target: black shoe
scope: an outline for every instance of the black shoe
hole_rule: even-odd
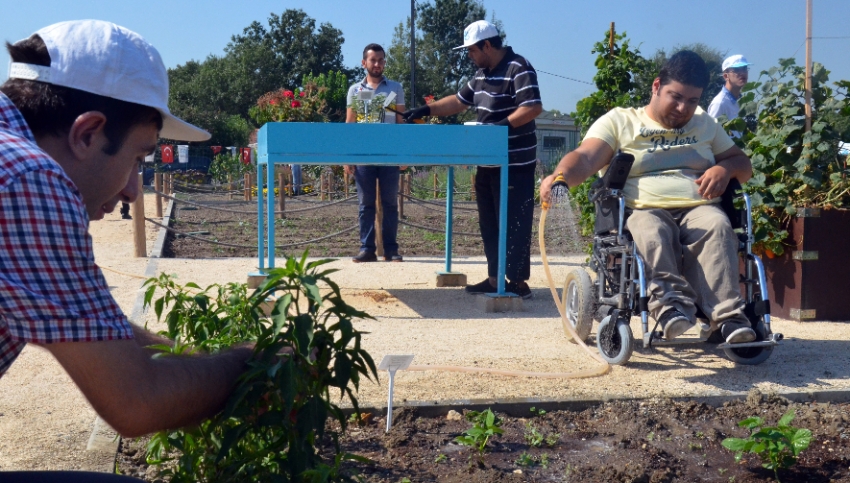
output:
[[[396,252],[397,253],[385,253],[384,256],[384,260],[390,262],[401,262],[403,261],[403,257]]]
[[[726,342],[730,344],[751,342],[755,340],[757,336],[754,330],[750,327],[740,322],[730,320],[722,323],[720,331]]]
[[[470,294],[482,294],[495,293],[497,292],[497,288],[490,285],[489,278],[477,284],[473,285],[468,285],[465,287],[465,291]]]
[[[122,214],[122,219],[127,220],[132,220],[132,216],[128,214]]]
[[[510,281],[506,283],[506,291],[513,293],[517,295],[523,299],[531,299],[533,295],[527,283],[525,282],[514,282]]]
[[[356,263],[377,262],[377,257],[375,253],[366,251],[361,251],[358,255],[352,258],[352,262]]]
[[[671,308],[663,313],[658,320],[662,327],[663,331],[663,338],[666,340],[671,340],[681,335],[695,325],[695,322],[690,320],[688,317],[677,309]]]

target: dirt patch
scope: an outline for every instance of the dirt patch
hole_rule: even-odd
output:
[[[179,258],[257,257],[257,201],[247,202],[242,199],[232,200],[226,194],[194,194],[182,193],[180,198],[198,205],[178,202],[171,227],[182,234],[170,234],[163,256]],[[358,203],[354,200],[333,204],[318,201],[318,197],[312,196],[286,200],[286,215],[275,220],[275,245],[282,246],[316,239],[354,227],[358,219]],[[409,201],[404,204],[404,215],[400,220],[417,226],[400,224],[397,236],[401,254],[409,256],[437,256],[445,254],[445,201],[437,199],[414,203]],[[457,256],[478,255],[484,254],[479,232],[477,209],[475,203],[460,203],[455,206],[453,218],[454,222],[453,254]],[[312,256],[344,257],[356,255],[359,249],[359,235],[357,228],[327,239],[277,250],[277,255],[300,254],[308,247]],[[581,240],[560,238],[546,243],[553,253],[575,252]],[[541,209],[537,206],[533,226],[533,240],[537,239],[537,225]],[[540,253],[536,243],[532,243],[532,254]]]
[[[731,482],[740,483],[776,481],[772,471],[762,468],[759,457],[746,455],[740,463],[734,462],[734,454],[720,445],[725,437],[745,437],[750,433],[736,425],[738,421],[757,414],[772,425],[792,406],[797,413],[793,426],[810,429],[815,437],[792,469],[780,471],[779,478],[786,482],[849,482],[850,433],[847,429],[850,413],[849,404],[798,404],[754,392],[746,399],[715,407],[695,402],[679,402],[661,399],[609,402],[581,411],[554,411],[543,414],[510,415],[499,413],[505,433],[493,439],[483,456],[453,441],[471,425],[465,421],[419,417],[415,409],[402,408],[395,411],[393,429],[386,434],[384,415],[376,415],[363,425],[351,425],[341,441],[343,450],[367,457],[375,463],[348,468],[371,483],[424,482],[653,482]],[[144,440],[123,441],[118,460],[118,469],[122,474],[146,475],[146,481],[155,481],[154,470],[143,464]],[[543,436],[543,443],[532,445],[527,437],[533,430]]]

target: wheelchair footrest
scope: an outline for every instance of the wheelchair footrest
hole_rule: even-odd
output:
[[[730,349],[754,347],[760,347],[775,346],[779,345],[779,341],[783,340],[783,334],[775,333],[769,336],[767,340],[761,341],[755,341],[751,342],[730,344],[725,342],[717,345],[717,349]]]
[[[683,345],[696,344],[706,342],[706,338],[696,337],[681,336],[671,340],[665,340],[660,332],[655,332],[653,336],[652,332],[644,334],[643,339],[643,344],[644,348],[651,346],[668,346]]]

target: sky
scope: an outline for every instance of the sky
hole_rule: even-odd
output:
[[[650,56],[658,49],[670,50],[679,45],[701,42],[730,54],[744,54],[752,64],[750,80],[756,80],[760,72],[778,64],[778,58],[795,57],[802,66],[805,61],[805,0],[716,0],[708,1],[568,0],[526,0],[519,5],[515,0],[482,0],[487,12],[503,23],[508,43],[537,69],[544,107],[568,113],[574,110],[577,101],[593,92],[594,58],[590,51],[595,42],[602,40],[612,21],[617,32],[626,31],[633,45],[638,45],[643,55]],[[238,34],[254,20],[265,24],[271,12],[278,14],[289,8],[302,9],[319,24],[329,23],[342,31],[346,41],[343,46],[344,65],[351,67],[359,64],[363,47],[373,41],[389,47],[395,27],[410,15],[411,0],[373,0],[365,3],[348,0],[252,0],[240,2],[229,0],[149,0],[138,2],[106,0],[71,2],[65,0],[0,0],[0,39],[13,42],[26,37],[42,27],[64,20],[92,18],[115,22],[141,34],[158,49],[167,67],[174,67],[190,60],[203,60],[210,54],[221,55],[232,35]],[[831,70],[830,80],[850,79],[850,18],[847,0],[813,0],[813,59]],[[0,75],[6,79],[9,59],[4,48],[0,54]]]

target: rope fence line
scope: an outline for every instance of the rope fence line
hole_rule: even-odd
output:
[[[436,191],[433,187],[429,187],[422,185],[418,184],[411,179],[411,186],[425,191],[441,193],[447,193],[447,190],[443,189],[436,189]],[[454,191],[454,194],[458,195],[471,194],[475,193],[472,191],[465,191],[467,192]]]
[[[399,224],[408,226],[420,229],[427,231],[444,234],[445,232],[444,230],[440,230],[416,224],[399,219],[398,222]],[[461,236],[474,237],[480,237],[480,234],[474,233],[462,232],[452,231],[453,235]]]
[[[256,249],[257,245],[245,245],[225,243],[183,232],[164,225],[145,216],[145,220],[172,233],[178,234],[184,237],[192,238],[201,241],[220,246],[235,248]],[[359,228],[359,225],[355,225],[345,229],[325,236],[309,240],[282,245],[275,245],[275,249],[284,249],[299,246],[324,240],[347,233]]]
[[[404,197],[413,202],[423,204],[438,206],[445,208],[446,204],[426,200],[409,195],[404,194]],[[473,208],[460,206],[457,205],[468,204],[478,204],[474,201],[466,202],[461,201],[457,201],[453,203],[453,208],[459,210],[473,211],[477,211],[477,208]]]
[[[152,192],[167,199],[172,200],[178,203],[182,203],[211,210],[239,214],[257,215],[257,211],[253,211],[237,210],[225,208],[217,208],[206,204],[194,202],[187,200],[182,200],[172,196],[165,194],[154,189],[151,189]],[[282,214],[288,214],[301,212],[315,210],[346,202],[355,199],[357,196],[350,196],[350,197],[331,202],[325,203],[319,206],[282,211],[276,210],[273,212],[277,215]]]

